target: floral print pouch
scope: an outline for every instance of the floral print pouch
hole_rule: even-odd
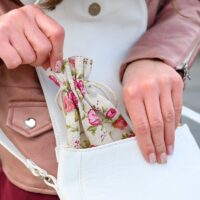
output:
[[[87,148],[105,144],[118,140],[134,136],[134,134],[118,110],[116,105],[111,100],[114,95],[112,91],[108,86],[98,83],[89,81],[89,77],[92,67],[92,60],[82,57],[71,57],[63,62],[61,72],[55,73],[50,69],[46,70],[49,77],[59,88],[56,100],[60,108],[64,115],[67,129],[67,146],[73,148]]]

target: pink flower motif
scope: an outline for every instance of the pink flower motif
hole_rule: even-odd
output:
[[[84,84],[82,80],[80,80],[78,86],[78,87],[82,94],[84,96],[86,92],[85,89]]]
[[[74,85],[77,90],[78,87],[78,83],[77,79],[74,78],[73,81],[74,81]]]
[[[73,92],[74,91],[69,91],[68,97],[74,104],[76,107],[78,104],[78,99]]]
[[[112,119],[116,114],[117,113],[116,109],[112,108],[110,108],[106,113],[106,117],[110,119]]]
[[[127,123],[121,115],[113,124],[114,127],[122,130],[127,127],[128,124]]]
[[[130,133],[129,135],[128,133],[128,138],[135,137],[135,134],[134,133]]]
[[[90,124],[94,126],[96,126],[100,125],[101,122],[99,118],[93,109],[90,109],[88,113],[88,119]]]
[[[69,63],[72,67],[75,67],[75,59],[76,58],[72,57],[68,59]]]
[[[79,140],[75,140],[74,143],[74,148],[80,148],[80,141]]]
[[[55,76],[51,75],[49,75],[49,78],[58,86],[60,86],[60,84],[56,78]]]
[[[90,148],[97,147],[97,145],[92,145],[91,143]]]
[[[83,81],[81,80],[77,81],[79,80],[74,79],[74,82],[75,88],[80,90],[82,95],[85,96],[86,91],[84,85]]]
[[[70,100],[65,94],[63,98],[64,108],[65,112],[71,112],[75,107],[75,106],[72,100]]]

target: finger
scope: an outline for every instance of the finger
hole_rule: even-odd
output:
[[[13,69],[19,66],[22,62],[21,58],[18,54],[16,50],[12,47],[9,41],[10,40],[3,40],[5,41],[1,42],[1,48],[2,50],[0,52],[0,57],[4,62],[7,67],[7,68],[12,69]]]
[[[169,155],[173,154],[174,148],[175,130],[175,113],[172,100],[171,91],[172,90],[168,89],[168,85],[167,87],[166,85],[162,87],[162,92],[160,96],[160,102],[161,106],[162,114],[164,121],[164,137],[167,150],[167,152]]]
[[[42,64],[42,66],[44,69],[48,69],[50,67],[50,63],[48,58],[48,60]]]
[[[50,59],[51,67],[55,69],[57,67],[61,67],[62,62],[63,58],[63,48],[65,33],[63,27],[61,26],[55,21],[46,15],[45,15],[42,13],[36,17],[36,21],[38,25],[43,32],[48,37],[51,42],[52,46],[52,50],[50,55]]]
[[[184,85],[182,80],[179,76],[180,80],[178,79],[174,81],[174,85],[172,89],[172,97],[173,103],[175,114],[175,128],[177,128],[179,123],[180,123],[182,109],[183,101],[183,89]]]
[[[150,130],[148,122],[144,105],[142,99],[135,99],[131,101],[128,101],[126,106],[132,122],[138,142],[139,145],[144,157],[146,160],[148,162],[152,164],[156,162],[156,157],[154,148],[151,137],[150,132]]]
[[[18,33],[16,32],[15,34],[11,34],[10,39],[11,44],[15,49],[18,53],[18,54],[21,58],[22,62],[22,64],[30,64],[35,63],[36,59],[36,55],[32,47],[23,33]]]
[[[152,90],[146,94],[146,97],[144,101],[149,123],[150,125],[151,136],[153,141],[154,147],[157,155],[157,159],[159,163],[166,163],[167,161],[166,149],[165,145],[164,136],[164,128],[162,116],[160,106],[159,96],[158,92],[154,89]]]
[[[37,26],[32,24],[31,26],[29,25],[27,26],[25,30],[25,34],[29,42],[34,50],[36,55],[36,59],[34,65],[41,65],[49,59],[50,59],[50,52],[52,51],[52,47],[51,43],[47,37],[45,35]]]

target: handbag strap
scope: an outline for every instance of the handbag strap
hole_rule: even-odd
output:
[[[13,143],[6,135],[3,131],[4,130],[0,129],[0,145],[1,145],[6,149],[15,157],[31,172],[34,176],[42,178],[46,185],[47,185],[55,189],[56,191],[56,188],[57,182],[55,177],[51,175],[48,174],[47,171],[46,171],[38,166],[31,160],[25,157]]]

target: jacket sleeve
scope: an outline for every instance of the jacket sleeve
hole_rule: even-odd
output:
[[[188,63],[190,67],[191,64],[198,52],[200,48],[200,0],[176,0],[174,2],[178,12],[174,9],[171,3],[167,4],[163,10],[157,16],[153,25],[140,39],[132,48],[128,56],[123,63],[120,69],[120,80],[122,80],[125,70],[128,64],[134,61],[142,59],[158,59],[162,61],[176,69],[185,62],[188,57]]]
[[[2,15],[10,11],[11,10],[16,9],[14,8],[19,8],[19,6],[23,6],[23,4],[18,0],[0,0],[0,15]]]
[[[23,4],[18,0],[12,0],[14,1],[8,0],[0,0],[0,16],[12,10],[21,7],[19,6],[23,6]],[[4,64],[3,63],[2,59],[0,57],[0,65]]]

